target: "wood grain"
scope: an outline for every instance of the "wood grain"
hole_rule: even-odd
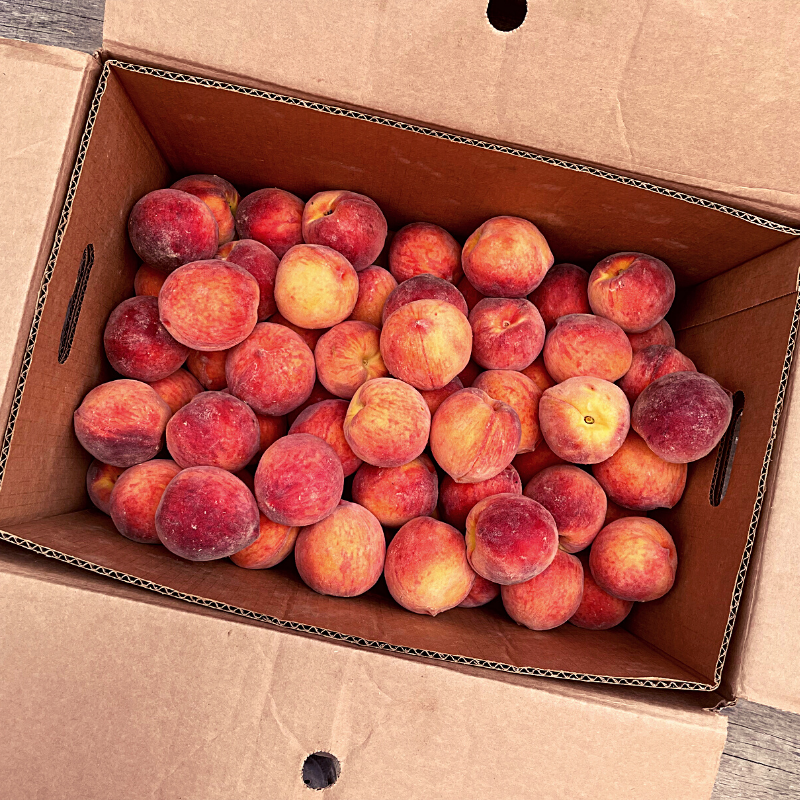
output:
[[[59,46],[91,53],[100,48],[102,40],[104,0],[0,0],[0,37],[13,38],[43,44]]]

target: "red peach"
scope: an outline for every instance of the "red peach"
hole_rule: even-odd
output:
[[[243,482],[253,494],[255,490],[254,476],[247,469],[243,469],[232,473]]]
[[[469,388],[477,377],[482,371],[474,361],[470,360],[465,368],[457,376],[465,388]]]
[[[657,344],[661,344],[674,347],[676,343],[674,334],[667,320],[663,319],[654,326],[645,332],[636,334],[632,333],[627,333],[634,354],[648,346]]]
[[[646,516],[646,513],[641,512],[619,506],[610,499],[608,499],[606,516],[603,525],[603,527],[616,520],[624,517],[635,516]]]
[[[439,300],[449,303],[459,310],[465,317],[468,313],[467,304],[460,292],[453,284],[432,275],[418,275],[403,282],[389,295],[384,306],[382,314],[382,324],[386,325],[386,320],[396,311],[403,306],[415,301],[424,299]]]
[[[252,465],[257,464],[261,456],[266,450],[270,446],[276,441],[287,434],[287,418],[284,416],[272,416],[257,414],[255,415],[259,425],[259,442],[258,451],[250,463]]]
[[[216,254],[216,258],[228,261],[242,267],[256,279],[259,287],[259,299],[257,317],[259,321],[264,321],[274,314],[277,308],[274,298],[274,288],[279,259],[268,247],[254,240],[244,239],[230,242],[222,246]]]
[[[457,287],[467,303],[468,310],[471,311],[481,300],[485,299],[486,296],[473,287],[471,283],[464,277],[458,282]]]
[[[99,510],[108,515],[110,514],[110,497],[114,486],[119,477],[125,470],[124,468],[108,465],[94,458],[88,469],[86,479],[87,492],[91,501]]]
[[[520,370],[529,366],[540,353],[545,340],[545,327],[539,312],[531,303],[524,299],[487,298],[479,302],[468,315],[473,334],[473,359],[481,366],[487,369],[501,369]]]
[[[234,218],[240,198],[239,194],[233,185],[227,181],[215,175],[198,174],[189,176],[181,179],[175,183],[170,188],[188,193],[197,197],[207,205],[217,221],[219,232],[219,244],[222,245],[234,239],[235,227]]]
[[[169,406],[173,414],[189,402],[198,394],[204,390],[195,377],[184,369],[178,369],[176,372],[160,380],[152,382],[150,385]]]
[[[334,450],[341,461],[344,477],[351,475],[361,466],[362,462],[353,452],[344,435],[344,424],[349,404],[346,400],[332,399],[318,402],[308,407],[300,413],[291,426],[289,434],[305,433],[317,436],[327,442]]]
[[[484,606],[496,598],[500,593],[501,587],[497,584],[482,577],[476,573],[472,588],[466,598],[460,603],[458,607],[467,608],[472,608]]]
[[[337,399],[317,380],[316,380],[309,396],[305,401],[287,415],[288,424],[291,426],[306,408],[323,401]]]
[[[236,229],[240,239],[253,239],[269,247],[281,259],[289,249],[303,241],[301,229],[304,204],[302,200],[289,192],[275,188],[267,188],[253,192],[242,199],[236,213]]]
[[[589,275],[586,271],[574,264],[562,263],[554,266],[548,271],[541,283],[527,299],[537,307],[548,331],[559,317],[572,314],[591,314],[587,291]]]
[[[541,441],[537,446],[534,451],[516,455],[511,464],[518,472],[523,485],[527,484],[534,476],[544,469],[555,465],[564,463],[564,460],[552,452],[545,441]]]
[[[625,393],[632,405],[641,392],[654,381],[663,376],[675,372],[690,371],[697,372],[696,368],[693,362],[676,349],[665,345],[652,345],[634,354],[630,369],[619,382],[619,386]]]
[[[389,250],[389,268],[394,277],[401,283],[419,274],[430,274],[455,284],[462,278],[461,261],[461,248],[453,237],[444,229],[434,224],[423,222],[415,222],[407,225],[400,229],[392,240]]]
[[[150,296],[157,297],[161,288],[168,274],[166,270],[161,269],[145,263],[143,263],[139,268],[134,278],[134,291],[137,296]]]
[[[371,266],[358,272],[359,288],[358,299],[349,319],[365,322],[380,328],[382,324],[383,308],[388,297],[398,285],[391,273],[381,267]]]
[[[428,406],[432,416],[444,400],[451,395],[460,390],[464,387],[460,379],[456,377],[443,387],[438,389],[421,391],[420,393]]]
[[[345,321],[331,328],[319,340],[314,353],[319,381],[334,395],[349,400],[360,386],[368,380],[389,376],[380,353],[380,331],[374,326],[367,323],[355,321]]]
[[[543,391],[555,385],[556,381],[550,376],[544,364],[543,356],[540,355],[527,367],[520,371],[529,378]]]
[[[204,389],[212,391],[220,391],[226,388],[227,384],[225,373],[225,366],[228,350],[214,351],[204,351],[190,350],[186,363],[186,367],[189,371],[198,381]]]
[[[442,481],[439,494],[441,510],[444,521],[462,531],[465,529],[467,516],[473,507],[482,500],[488,497],[499,494],[507,494],[522,495],[522,485],[519,474],[512,466],[508,466],[496,476],[476,483],[458,483],[447,475]]]
[[[574,615],[570,618],[569,622],[577,627],[592,630],[607,630],[621,623],[629,614],[633,606],[632,602],[623,600],[610,595],[598,586],[593,577],[588,567],[588,555],[580,560],[583,567],[583,594],[581,602]]]
[[[485,391],[491,398],[504,402],[516,411],[520,421],[521,437],[517,453],[521,453],[534,451],[542,439],[538,419],[538,407],[542,392],[534,383],[520,372],[499,369],[489,370],[480,374],[473,383],[473,387]]]
[[[238,552],[231,555],[231,561],[239,567],[250,569],[264,569],[273,567],[280,563],[293,551],[300,528],[296,526],[285,526],[270,521],[263,514],[259,514],[259,531],[257,539],[251,544]]]
[[[280,325],[289,329],[298,334],[301,338],[313,352],[319,339],[326,331],[326,329],[311,330],[295,325],[287,320],[278,313],[274,313],[269,320],[272,324]]]

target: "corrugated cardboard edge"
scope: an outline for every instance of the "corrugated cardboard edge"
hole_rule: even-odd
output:
[[[741,597],[767,483],[769,465],[783,405],[800,318],[800,294],[798,294],[779,390],[773,415],[772,429],[765,455],[747,541],[731,600],[731,608],[712,684],[656,678],[624,678],[523,667],[433,651],[408,648],[281,619],[210,599],[188,594],[51,549],[5,531],[0,531],[1,539],[41,554],[117,580],[200,605],[273,625],[367,647],[518,674],[616,685],[696,691],[714,691],[720,684],[722,671]],[[222,82],[113,60],[109,60],[104,66],[90,110],[49,261],[45,271],[28,342],[0,454],[0,487],[2,480],[49,283],[53,273],[99,106],[112,67],[157,77],[162,79],[229,91],[406,130],[423,135],[534,160],[632,186],[731,215],[756,225],[799,237],[800,230],[758,217],[753,214],[635,179],[606,172],[596,168],[544,156],[538,154],[347,109]]]

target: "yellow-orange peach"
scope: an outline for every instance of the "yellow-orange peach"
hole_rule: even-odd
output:
[[[361,466],[362,462],[353,452],[344,435],[344,424],[349,404],[346,400],[334,399],[319,401],[303,410],[291,425],[289,434],[305,433],[317,436],[327,442],[334,450],[340,459],[345,477],[351,475]]]
[[[544,364],[543,356],[540,355],[527,367],[521,370],[522,374],[531,379],[543,392],[552,386],[556,385],[556,382],[548,373]]]
[[[693,362],[675,348],[664,345],[651,345],[634,354],[630,369],[619,382],[619,386],[625,393],[632,405],[644,389],[654,381],[663,376],[675,372],[689,371],[696,372],[696,368]]]
[[[536,306],[548,331],[559,317],[575,313],[582,314],[591,312],[587,291],[589,275],[586,271],[574,264],[562,263],[553,266],[547,273],[539,286],[529,295],[528,300]]]
[[[171,188],[191,194],[197,197],[207,205],[217,221],[219,232],[219,244],[222,245],[234,239],[235,227],[234,217],[236,213],[239,201],[239,195],[233,184],[215,175],[199,174],[185,177],[173,184]]]
[[[304,204],[302,200],[289,192],[275,188],[266,188],[254,192],[241,199],[236,214],[236,229],[240,239],[253,239],[269,247],[281,259],[290,248],[303,242],[301,229]]]
[[[432,416],[444,400],[451,395],[465,387],[458,376],[443,387],[438,389],[421,391],[420,393],[428,406]]]
[[[459,607],[466,608],[472,608],[484,606],[496,598],[500,593],[500,585],[486,579],[476,573],[472,588],[466,598],[459,605]]]
[[[603,526],[604,527],[610,523],[624,517],[633,516],[646,516],[646,513],[622,507],[618,505],[610,499],[608,499],[606,515]]]
[[[403,306],[415,301],[424,299],[435,300],[440,300],[451,304],[466,316],[468,312],[467,304],[460,292],[452,283],[432,275],[418,275],[403,282],[387,297],[382,314],[382,324],[396,311]]]
[[[134,278],[134,291],[137,296],[150,296],[157,297],[161,288],[168,274],[166,270],[161,269],[145,263],[143,263],[139,268]]]
[[[380,349],[380,332],[378,328],[367,323],[349,320],[334,326],[319,338],[314,354],[319,381],[334,395],[348,400],[352,398],[359,386],[371,379],[385,377],[389,374],[382,359]]]
[[[455,284],[462,278],[461,261],[461,248],[453,237],[444,229],[434,224],[423,222],[415,222],[407,225],[400,229],[393,238],[389,250],[389,266],[391,272],[398,282],[402,282],[421,274],[430,274]]]
[[[349,319],[365,322],[380,328],[382,325],[383,309],[387,299],[397,286],[397,282],[390,272],[383,268],[374,265],[358,272],[359,288],[358,298]]]
[[[326,329],[320,329],[314,330],[303,328],[290,322],[277,312],[270,317],[269,322],[273,324],[280,325],[289,329],[297,333],[300,337],[313,352],[319,339],[326,331]]]
[[[439,495],[442,514],[444,521],[460,530],[465,530],[467,516],[471,510],[477,503],[485,498],[498,494],[522,495],[522,485],[519,474],[512,466],[508,466],[496,476],[477,483],[457,483],[450,476],[446,476],[442,481]]]
[[[607,630],[621,623],[629,614],[633,606],[633,602],[620,599],[609,594],[599,587],[592,576],[588,562],[588,557],[582,556],[581,561],[583,568],[583,595],[577,610],[568,622],[578,627],[591,630]]]
[[[105,464],[95,459],[91,463],[87,473],[86,480],[87,492],[92,503],[101,511],[106,514],[110,514],[110,496],[116,482],[125,469]]]
[[[658,344],[666,345],[671,347],[675,347],[676,342],[674,334],[667,320],[663,319],[647,331],[637,334],[631,333],[627,333],[634,354],[648,346]]]
[[[530,365],[540,353],[545,340],[545,327],[538,310],[526,299],[488,298],[479,302],[468,315],[473,335],[473,360],[486,369],[500,369],[521,370]]]
[[[186,367],[189,371],[198,381],[205,390],[220,391],[226,388],[227,384],[225,373],[225,366],[228,350],[202,352],[204,351],[191,350],[186,362]]]
[[[176,372],[160,380],[152,382],[150,385],[169,406],[173,414],[189,402],[198,394],[204,390],[195,377],[184,369],[178,369]]]
[[[516,411],[520,421],[521,437],[517,453],[531,452],[536,449],[541,439],[538,417],[538,407],[542,392],[531,380],[518,371],[496,369],[483,372],[475,380],[473,387],[484,391],[491,397],[507,404]]]
[[[544,469],[551,466],[564,463],[564,460],[552,452],[545,441],[540,441],[534,451],[517,455],[512,461],[512,465],[518,472],[523,485],[525,485],[537,474]]]
[[[249,569],[264,569],[273,567],[280,563],[292,552],[300,528],[296,526],[285,526],[268,520],[263,514],[259,514],[259,531],[257,539],[250,545],[229,557],[238,566]]]
[[[468,281],[466,277],[464,277],[458,282],[457,287],[467,303],[468,310],[471,311],[481,300],[485,299],[485,295],[481,293]]]
[[[259,321],[264,321],[277,311],[274,296],[274,286],[279,260],[277,256],[265,245],[251,239],[242,239],[237,241],[225,244],[217,251],[216,258],[224,260],[237,264],[249,272],[257,281],[259,288],[259,299],[257,317]]]

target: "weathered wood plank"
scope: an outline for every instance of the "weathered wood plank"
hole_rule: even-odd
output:
[[[101,46],[103,22],[104,0],[0,0],[0,36],[44,44],[54,45],[92,53]]]

